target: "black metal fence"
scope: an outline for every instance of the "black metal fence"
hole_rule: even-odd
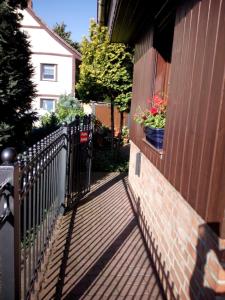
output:
[[[42,140],[27,151],[17,157],[13,149],[8,149],[2,152],[3,165],[0,168],[0,179],[2,183],[0,190],[0,299],[29,299],[41,264],[54,229],[54,226],[60,213],[63,211],[63,207],[70,205],[77,199],[89,190],[90,186],[91,154],[91,145],[92,127],[90,115],[83,118],[76,118],[74,122],[68,125],[62,127]]]
[[[68,167],[67,174],[68,172],[67,193],[68,191],[67,200],[67,205],[71,204],[74,198],[76,199],[82,196],[89,191],[90,187],[91,162],[92,150],[92,138],[87,137],[92,135],[92,128],[91,121],[90,117],[85,117],[81,123],[79,118],[76,118],[74,122],[69,125],[67,133],[68,139]]]

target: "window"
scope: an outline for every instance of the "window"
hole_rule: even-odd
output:
[[[49,112],[54,112],[55,110],[55,99],[42,99],[44,98],[40,99],[40,108],[41,108]]]
[[[56,69],[57,69],[55,64],[41,64],[41,80],[54,81],[56,81]]]
[[[159,94],[165,98],[167,98],[168,94],[168,90],[170,82],[170,70],[172,50],[175,21],[175,14],[173,13],[169,16],[167,16],[163,22],[159,23],[160,25],[155,27],[154,40],[154,47],[156,51],[156,57],[155,80],[155,85],[154,94]]]
[[[161,15],[156,21],[155,27],[154,29],[153,46],[155,50],[155,73],[154,82],[153,97],[151,105],[150,116],[146,115],[147,122],[149,119],[149,125],[145,129],[145,139],[142,140],[149,144],[153,150],[155,152],[159,154],[161,159],[163,154],[164,139],[164,135],[166,123],[166,113],[167,107],[168,93],[170,81],[170,69],[172,54],[173,38],[175,23],[175,12],[171,11],[168,15]],[[155,125],[153,127],[151,122]]]

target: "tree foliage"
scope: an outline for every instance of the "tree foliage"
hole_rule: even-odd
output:
[[[2,141],[6,142],[6,139],[12,145],[16,146],[26,139],[26,136],[32,127],[32,123],[35,118],[35,114],[31,112],[31,103],[35,93],[35,88],[31,78],[33,72],[33,68],[30,62],[31,53],[29,49],[29,43],[25,34],[20,29],[20,21],[22,16],[18,12],[17,8],[24,8],[27,1],[22,1],[10,0],[12,1],[4,0],[0,2],[0,74],[0,136]]]
[[[130,108],[131,101],[132,95],[131,91],[126,93],[122,93],[118,95],[115,99],[115,103],[120,112],[129,112]]]
[[[40,118],[41,123],[41,127],[46,127],[53,128],[53,130],[59,126],[59,119],[55,113],[53,112],[51,113],[47,113]]]
[[[71,32],[66,30],[67,25],[63,22],[61,23],[56,23],[53,28],[54,32],[55,32],[62,38],[70,45],[77,50],[80,51],[80,44],[77,42],[72,40],[71,36]]]
[[[90,24],[90,33],[89,38],[84,38],[81,44],[82,62],[80,68],[80,76],[78,84],[76,86],[77,91],[80,99],[87,102],[91,100],[100,101],[111,101],[111,148],[113,151],[114,127],[114,104],[116,103],[121,113],[120,128],[120,136],[122,131],[123,115],[123,111],[129,111],[130,103],[130,96],[132,84],[133,52],[131,48],[124,44],[120,43],[110,43],[110,40],[107,27],[100,26],[93,19]]]
[[[9,0],[7,1],[6,1],[10,7],[15,8],[13,9],[19,8],[23,9],[27,7],[28,0]],[[4,2],[4,0],[0,1],[3,2]]]
[[[11,135],[12,127],[11,127],[8,125],[2,122],[0,122],[0,147],[1,147],[6,143],[10,136]]]
[[[56,112],[47,113],[40,118],[40,123],[38,127],[33,128],[31,135],[29,136],[29,140],[28,145],[30,146],[36,143],[61,126],[63,122],[65,122],[69,123],[73,121],[77,115],[82,116],[80,117],[84,116],[84,112],[82,107],[80,103],[74,96],[64,94],[66,95],[61,95],[59,101],[56,106]],[[1,142],[1,135],[0,137],[0,144]]]
[[[56,116],[58,117],[59,121],[63,122],[65,121],[69,123],[73,121],[74,120],[76,115],[83,116],[84,116],[84,112],[78,99],[71,95],[64,95],[60,96],[59,100],[56,106]]]
[[[130,92],[132,84],[133,52],[131,48],[121,43],[110,43],[108,28],[99,26],[93,19],[90,24],[90,33],[89,38],[84,38],[81,44],[82,62],[80,68],[80,78],[76,88],[80,99],[88,102],[91,100],[100,101],[104,101],[107,99],[114,100],[119,96],[118,100],[121,104],[121,109],[123,105],[122,105],[121,101],[127,97],[122,97]]]

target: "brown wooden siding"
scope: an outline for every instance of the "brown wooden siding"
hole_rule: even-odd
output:
[[[163,160],[142,141],[144,131],[132,121],[131,138],[143,152],[160,170],[198,213],[208,222],[222,223],[224,218],[225,200],[225,102],[224,96],[225,42],[225,1],[201,0],[203,1],[192,0],[194,1],[186,1],[177,9],[174,35],[169,92],[169,103],[165,135]],[[136,55],[135,60],[132,111],[132,115],[135,113],[137,106],[146,107],[146,99],[153,94],[154,87],[155,65],[154,61],[155,53],[153,46],[153,29],[149,31],[136,46]]]
[[[96,104],[95,109],[95,115],[97,119],[98,120],[105,126],[109,128],[111,128],[111,112],[110,105],[104,104]],[[115,106],[114,113],[114,124],[115,128],[114,128],[116,137],[119,133],[120,127],[120,114],[117,108]],[[124,113],[123,126],[128,126],[128,114],[126,113]]]

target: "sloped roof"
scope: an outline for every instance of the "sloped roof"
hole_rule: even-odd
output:
[[[35,13],[31,8],[26,8],[26,9],[35,20],[40,24],[41,28],[45,29],[51,37],[55,40],[62,46],[68,50],[76,59],[81,60],[81,53],[75,49],[70,45],[62,38],[45,24]]]
[[[100,25],[108,26],[111,40],[113,42],[135,43],[143,33],[148,29],[151,24],[157,23],[158,16],[165,14],[165,11],[169,11],[173,10],[179,0],[112,0],[98,0],[97,18]]]

